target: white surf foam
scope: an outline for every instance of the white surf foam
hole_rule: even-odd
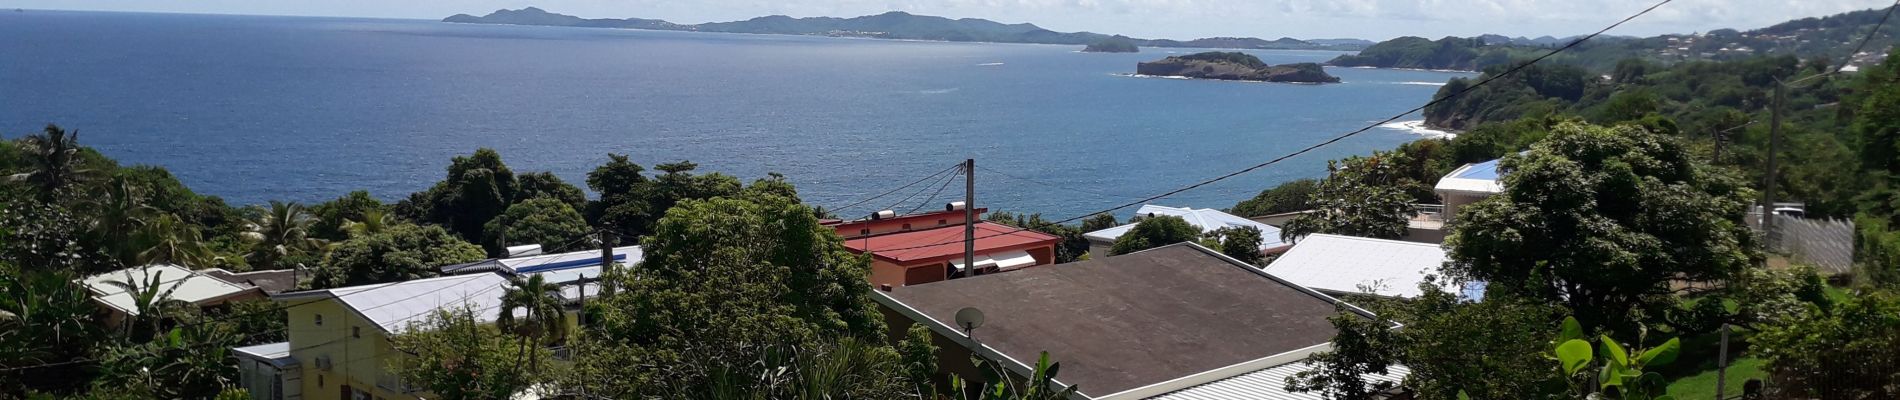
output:
[[[1426,126],[1424,120],[1413,120],[1411,121],[1399,121],[1380,125],[1381,128],[1403,131],[1431,138],[1445,138],[1449,139],[1457,136],[1456,132],[1434,129]]]

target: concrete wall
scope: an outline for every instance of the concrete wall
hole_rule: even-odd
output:
[[[376,382],[386,376],[385,366],[391,356],[397,355],[384,333],[373,324],[340,304],[334,299],[322,299],[313,304],[288,309],[291,355],[300,361],[302,398],[313,400],[350,400],[344,394],[343,387],[366,392],[374,399],[415,398],[415,394],[406,394],[379,387]],[[323,356],[331,360],[332,367],[327,371],[318,367],[317,360]],[[322,324],[316,323],[321,314]]]

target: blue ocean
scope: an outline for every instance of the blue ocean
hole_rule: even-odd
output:
[[[1269,84],[1130,77],[1136,63],[1194,50],[1148,48],[1137,54],[1080,54],[1078,46],[922,42],[815,37],[452,24],[419,20],[112,13],[0,11],[0,137],[31,134],[50,122],[79,131],[80,141],[126,163],[164,166],[196,190],[241,205],[277,200],[318,202],[361,188],[393,201],[442,179],[450,158],[483,147],[496,148],[515,171],[550,171],[577,185],[611,153],[626,153],[643,166],[684,160],[749,181],[777,171],[794,182],[808,202],[835,208],[930,175],[970,157],[977,160],[978,205],[1064,218],[1156,194],[1286,154],[1424,103],[1453,72],[1328,68],[1345,83],[1326,85]],[[1422,137],[1421,133],[1395,127],[1379,129],[1266,169],[1154,202],[1165,205],[1225,208],[1281,181],[1324,175],[1326,160],[1384,149]],[[839,213],[848,216],[946,201],[961,194],[959,182],[932,199],[937,181]],[[1248,51],[1270,63],[1323,62],[1340,53],[1319,51]],[[902,205],[896,200],[926,187]]]

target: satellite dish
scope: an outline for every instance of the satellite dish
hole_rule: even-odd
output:
[[[959,310],[955,316],[955,321],[966,333],[982,326],[985,319],[983,312],[976,308],[972,307],[966,307]]]

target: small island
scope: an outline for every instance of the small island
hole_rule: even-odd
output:
[[[1325,72],[1323,67],[1315,63],[1301,63],[1277,65],[1269,65],[1254,56],[1238,52],[1204,52],[1182,56],[1172,56],[1156,61],[1137,63],[1137,74],[1149,76],[1165,76],[1223,80],[1299,83],[1339,83],[1340,79]]]
[[[1087,45],[1081,52],[1096,53],[1135,53],[1140,51],[1137,45],[1129,38],[1121,36],[1116,36],[1094,42]]]

